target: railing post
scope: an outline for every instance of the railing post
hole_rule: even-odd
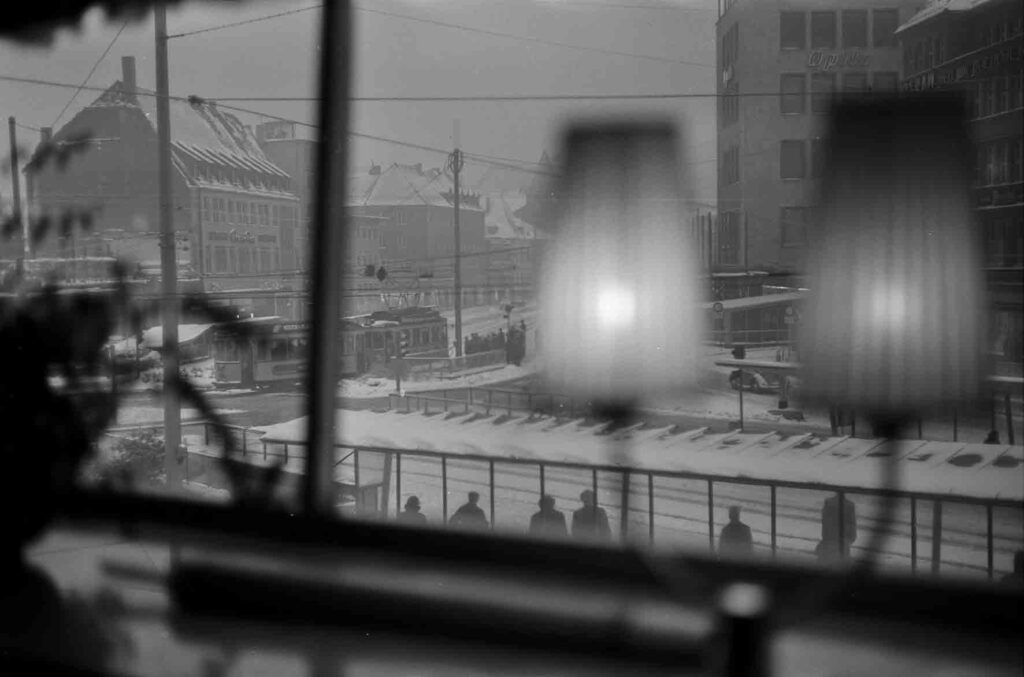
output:
[[[954,442],[958,441],[958,419],[957,410],[955,407],[953,410],[953,440]]]
[[[620,498],[620,538],[623,543],[627,542],[628,534],[628,516],[629,510],[630,480],[631,478],[629,469],[624,469],[621,474],[622,476],[622,482]]]
[[[443,523],[447,525],[448,519],[448,500],[447,477],[447,457],[442,456],[442,470],[443,514]]]
[[[838,504],[837,508],[838,530],[838,541],[837,545],[840,553],[840,559],[845,559],[848,555],[845,539],[845,493],[841,489],[837,494]]]
[[[489,474],[490,496],[491,529],[494,529],[496,520],[495,513],[495,464],[493,460],[489,460]]]
[[[994,578],[994,545],[993,522],[993,509],[991,504],[986,504],[987,535],[987,568],[989,581]]]
[[[545,467],[543,463],[539,463],[539,475],[540,491],[540,495],[543,496],[546,494],[545,481]]]
[[[1008,391],[1004,395],[1005,413],[1008,441],[1011,446],[1015,444],[1014,428],[1012,418],[1011,397]]]
[[[246,455],[247,451],[247,446],[248,428],[242,428],[242,447],[243,455]]]
[[[596,507],[598,504],[598,477],[596,468],[592,470],[592,489],[594,496],[594,503]]]
[[[770,515],[771,549],[773,560],[776,556],[777,552],[777,512],[776,491],[776,487],[774,484],[770,486]]]
[[[447,390],[445,388],[442,392],[443,409],[447,414],[448,408]]]
[[[917,506],[916,497],[911,496],[911,557],[912,573],[916,574],[917,570]]]
[[[932,533],[932,558],[931,569],[933,574],[938,574],[940,570],[942,522],[942,502],[938,500],[934,501]]]
[[[707,481],[708,497],[708,516],[709,538],[709,549],[712,554],[715,550],[714,545],[714,504],[713,481],[709,479]]]
[[[289,450],[288,445],[286,442],[284,445],[284,450],[285,462],[287,463],[289,460]],[[307,455],[308,453],[308,446],[307,448]]]
[[[649,541],[652,546],[654,544],[655,536],[655,531],[654,488],[654,478],[653,473],[648,473],[648,487],[649,499],[648,503],[649,517]]]
[[[489,388],[487,391],[487,396],[486,415],[490,415],[491,411],[492,397],[492,392]]]
[[[512,392],[508,390],[507,395],[508,411],[508,415],[511,416],[512,414]]]
[[[401,459],[402,457],[400,452],[396,452],[396,473],[395,477],[396,493],[396,517],[401,514],[402,509],[401,502]]]
[[[203,425],[204,431],[204,446],[208,447],[210,443],[209,428],[209,422],[204,421]]]

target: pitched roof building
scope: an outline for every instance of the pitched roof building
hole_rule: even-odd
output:
[[[207,290],[257,289],[270,290],[288,286],[282,278],[293,269],[298,200],[289,175],[267,158],[251,129],[234,116],[199,98],[169,101],[173,167],[172,200],[180,274],[199,276]],[[91,228],[55,228],[34,247],[37,254],[115,256],[159,272],[159,210],[156,96],[136,83],[134,57],[122,58],[122,77],[53,134],[44,127],[40,146],[26,169],[32,214],[51,223],[67,223],[69,214],[91,213]],[[64,167],[46,161],[47,149],[74,147],[82,149],[73,153]]]

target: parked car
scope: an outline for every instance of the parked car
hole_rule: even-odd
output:
[[[742,388],[744,390],[756,393],[778,393],[781,386],[781,381],[777,375],[766,375],[754,370],[735,370],[730,374],[729,379],[730,386],[735,390],[740,390],[742,381]]]

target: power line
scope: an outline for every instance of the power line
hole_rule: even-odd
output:
[[[112,48],[128,24],[128,20],[126,20],[103,52],[95,62],[86,77],[72,95],[51,125],[51,127],[56,127],[56,125],[80,92],[87,84],[100,64]]]
[[[578,6],[589,7],[597,9],[628,9],[651,10],[676,11],[684,11],[715,14],[717,10],[709,8],[690,6],[683,6],[672,3],[660,4],[632,4],[597,2],[587,2],[567,0],[550,0],[542,4],[548,4],[556,6]]]
[[[353,7],[354,10],[437,26],[503,38],[517,40],[550,46],[639,59],[709,68],[716,68],[713,64],[675,59],[665,57],[613,50],[597,47],[577,45],[527,36],[495,31],[419,17],[364,7]]]
[[[225,29],[264,21],[277,18],[323,8],[323,3],[311,6],[303,7],[245,20],[216,25],[201,29],[173,34],[166,37],[169,39],[173,39],[206,33]]]
[[[437,96],[381,96],[377,97],[359,96],[349,97],[346,101],[357,102],[489,102],[611,100],[659,100],[730,97],[745,95],[710,93],[654,93],[650,94],[575,94],[493,95]],[[207,100],[222,102],[245,101],[262,102],[319,102],[319,97],[297,96],[236,96],[234,97],[215,97]],[[770,95],[777,96],[779,92],[774,92]]]

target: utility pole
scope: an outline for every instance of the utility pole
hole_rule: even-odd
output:
[[[23,256],[26,262],[29,257],[29,243],[28,220],[23,217],[20,195],[20,177],[16,133],[16,120],[14,116],[9,116],[9,133],[11,161],[13,216],[21,228],[23,243]]]
[[[173,212],[171,144],[169,121],[169,85],[166,16],[166,8],[162,1],[154,4],[155,30],[155,50],[157,97],[158,166],[160,206],[159,214],[162,290],[162,340],[165,449],[165,465],[167,484],[172,491],[180,490],[182,480],[178,458],[181,441],[179,392],[174,386],[178,378],[178,316],[176,251]]]
[[[455,295],[454,302],[455,329],[456,357],[461,357],[463,353],[462,333],[461,264],[460,211],[460,174],[463,164],[463,158],[459,146],[458,122],[456,121],[453,127],[453,137],[455,148],[449,157],[448,165],[453,174],[454,190],[453,204],[454,212],[454,291]]]

